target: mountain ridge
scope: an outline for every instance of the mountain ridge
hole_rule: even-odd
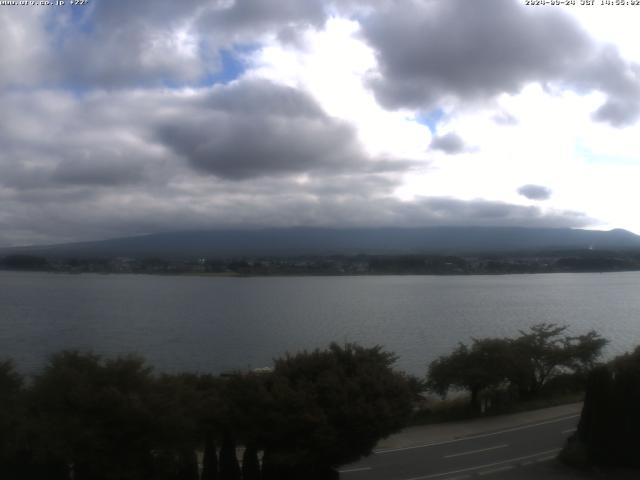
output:
[[[640,249],[640,236],[621,228],[607,231],[561,228],[442,226],[438,227],[373,227],[351,228],[305,227],[269,228],[246,230],[237,229],[184,231],[159,233],[85,242],[0,248],[0,255],[29,254],[55,258],[70,257],[86,258],[91,257],[151,257],[174,258],[250,256],[279,256],[359,254],[446,254],[497,253],[583,249],[597,250]]]

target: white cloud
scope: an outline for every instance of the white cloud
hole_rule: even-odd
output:
[[[443,86],[429,90],[430,107],[444,111],[433,133],[417,120],[426,114],[418,103],[405,102],[403,108],[390,110],[382,106],[370,79],[385,74],[385,33],[367,41],[368,16],[380,8],[401,9],[400,3],[359,0],[336,2],[329,17],[323,1],[272,3],[269,9],[259,0],[209,3],[139,2],[130,9],[116,0],[87,11],[92,23],[69,38],[100,39],[91,55],[73,50],[73,41],[59,44],[61,29],[74,19],[60,17],[52,30],[42,9],[0,9],[0,28],[6,34],[0,56],[0,140],[0,212],[1,242],[58,240],[219,225],[362,225],[451,223],[564,225],[630,228],[640,233],[635,206],[639,201],[640,156],[637,150],[637,128],[623,102],[609,104],[605,117],[616,126],[594,121],[593,114],[608,100],[632,99],[640,54],[637,30],[640,8],[568,8],[585,31],[563,16],[559,22],[572,28],[567,34],[576,41],[571,55],[558,55],[553,63],[537,50],[529,50],[523,64],[518,52],[510,51],[511,65],[501,65],[501,55],[490,55],[492,64],[516,75],[511,83],[474,63],[486,76],[487,95],[474,88],[465,62],[450,62],[431,44],[431,54],[452,69],[448,77],[459,80],[458,92]],[[202,75],[220,68],[219,48],[239,43],[250,45],[245,74],[225,87],[201,88]],[[291,87],[286,96],[273,93],[287,89],[271,87],[265,96],[277,103],[259,106],[241,86],[262,80]],[[315,106],[317,120],[306,126],[285,111],[300,102]],[[542,185],[554,194],[539,205],[517,191],[522,185]],[[485,12],[478,35],[491,48],[492,12]],[[574,59],[583,46],[603,45],[595,59]],[[181,138],[171,143],[158,138],[157,125],[163,125]],[[421,52],[422,35],[401,35],[414,52]],[[465,58],[464,42],[445,45],[454,58]],[[424,61],[416,77],[442,79]],[[220,143],[208,129],[229,130],[228,143]],[[220,154],[241,143],[243,159]],[[253,166],[249,174],[230,174],[242,161]],[[365,5],[353,19],[339,16],[353,6]],[[570,82],[562,83],[566,60],[573,65]],[[587,69],[595,65],[613,65],[616,75],[608,76],[602,68]],[[163,90],[156,87],[174,82],[191,86]],[[322,151],[334,152],[332,164],[322,157]],[[576,74],[579,66],[588,78],[582,84]],[[205,103],[215,97],[220,104],[215,109]],[[503,31],[518,34],[508,23],[502,25]],[[259,157],[262,150],[272,152],[268,161]],[[279,117],[276,129],[265,117]],[[254,132],[255,143],[241,133]],[[544,18],[552,18],[555,10],[547,9]],[[521,38],[539,38],[540,31]]]
[[[43,74],[47,67],[48,59],[47,39],[44,33],[44,23],[46,19],[45,9],[29,8],[31,9],[3,7],[0,10],[0,30],[2,34],[2,48],[0,48],[0,87],[9,84],[27,86],[35,84],[42,79]]]
[[[358,37],[359,27],[358,22],[337,18],[331,18],[323,31],[307,30],[303,36],[303,48],[297,49],[288,44],[275,42],[258,51],[254,60],[258,67],[250,74],[306,89],[313,95],[328,114],[345,120],[357,126],[359,137],[371,155],[422,160],[427,158],[426,151],[430,142],[431,135],[428,128],[415,122],[411,111],[390,112],[382,108],[376,101],[372,92],[363,86],[363,80],[370,70],[377,67],[372,50]]]
[[[616,45],[623,56],[629,60],[640,63],[640,43],[638,39],[638,26],[640,22],[640,10],[637,5],[633,6],[629,5],[595,5],[578,8],[567,9],[567,12],[574,16],[592,36],[602,41]]]

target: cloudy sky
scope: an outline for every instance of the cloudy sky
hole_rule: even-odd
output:
[[[640,177],[640,69],[639,6],[525,6],[523,0],[91,0],[83,6],[0,6],[0,246],[106,238],[171,230],[274,226],[384,226],[484,225],[625,228],[639,233]]]

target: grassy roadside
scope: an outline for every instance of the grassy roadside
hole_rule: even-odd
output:
[[[448,399],[442,399],[430,397],[425,400],[425,404],[414,412],[408,426],[417,426],[484,418],[499,415],[524,412],[580,402],[584,400],[584,392],[572,392],[537,398],[529,400],[500,405],[488,408],[482,413],[472,410],[469,406],[469,399],[466,395]]]

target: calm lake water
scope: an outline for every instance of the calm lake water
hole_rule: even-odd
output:
[[[423,374],[429,361],[472,337],[509,336],[539,321],[568,324],[573,334],[595,329],[611,340],[606,356],[615,355],[640,344],[640,272],[625,273],[480,276],[401,276],[237,278],[28,273],[0,272],[0,357],[12,357],[23,372],[35,372],[52,352],[72,348],[112,355],[133,352],[144,355],[159,371],[189,370],[215,373],[232,369],[270,365],[273,358],[287,352],[326,346],[330,341],[355,342],[368,346],[380,344],[399,355],[398,367],[414,374]]]

